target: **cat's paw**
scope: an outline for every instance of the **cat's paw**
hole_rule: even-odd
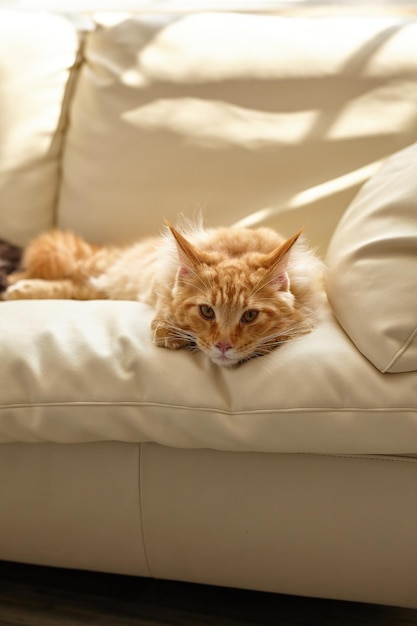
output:
[[[169,349],[176,350],[192,345],[192,338],[184,331],[168,322],[155,319],[152,323],[151,327],[153,340],[154,344],[160,347],[164,347]]]
[[[7,288],[3,294],[3,300],[9,301],[10,300],[33,299],[38,298],[36,288],[33,283],[35,281],[28,279],[23,279],[11,285]]]

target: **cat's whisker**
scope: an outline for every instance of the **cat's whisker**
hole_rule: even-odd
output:
[[[172,338],[191,343],[195,343],[195,336],[191,332],[187,331],[176,325],[168,322],[165,322],[158,325],[159,328],[163,328],[164,330],[168,330],[170,335]]]
[[[264,282],[263,278],[261,277],[254,286],[252,291],[250,295],[252,297],[256,296],[263,288],[270,285],[276,280],[275,276],[271,276],[271,277],[268,281]]]
[[[306,318],[301,322],[292,326],[285,330],[285,335],[290,335],[295,336],[299,334],[303,334],[311,331],[314,325],[314,317]]]
[[[277,347],[309,332],[312,327],[308,320],[304,320],[304,321],[294,324],[288,328],[277,333],[272,334],[266,337],[262,338],[253,353],[255,355],[260,356],[267,353]]]

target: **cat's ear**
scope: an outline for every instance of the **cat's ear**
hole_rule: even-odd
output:
[[[265,279],[268,284],[276,284],[281,291],[288,291],[290,287],[290,281],[287,269],[291,249],[304,230],[302,229],[267,256],[267,257],[263,264],[267,271]]]
[[[170,230],[176,242],[180,266],[180,275],[185,275],[197,268],[201,264],[201,260],[199,257],[197,252],[185,237],[180,233],[166,220],[164,221]]]

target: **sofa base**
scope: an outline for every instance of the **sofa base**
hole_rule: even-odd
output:
[[[397,457],[350,457],[291,454],[231,453],[208,450],[184,450],[149,444],[100,443],[66,445],[61,444],[4,444],[0,450],[0,499],[2,503],[0,559],[28,563],[137,575],[316,597],[340,599],[417,608],[417,504],[416,499],[417,459]]]

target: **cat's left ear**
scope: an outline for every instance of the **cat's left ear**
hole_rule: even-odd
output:
[[[302,233],[304,229],[302,229],[285,242],[278,248],[268,255],[264,263],[263,264],[267,269],[266,279],[269,284],[275,284],[283,291],[288,291],[290,287],[290,281],[287,269],[291,249]]]
[[[201,264],[201,260],[199,257],[197,252],[184,236],[180,233],[166,220],[164,221],[170,230],[176,242],[180,266],[180,274],[185,275],[191,271],[191,272]]]

